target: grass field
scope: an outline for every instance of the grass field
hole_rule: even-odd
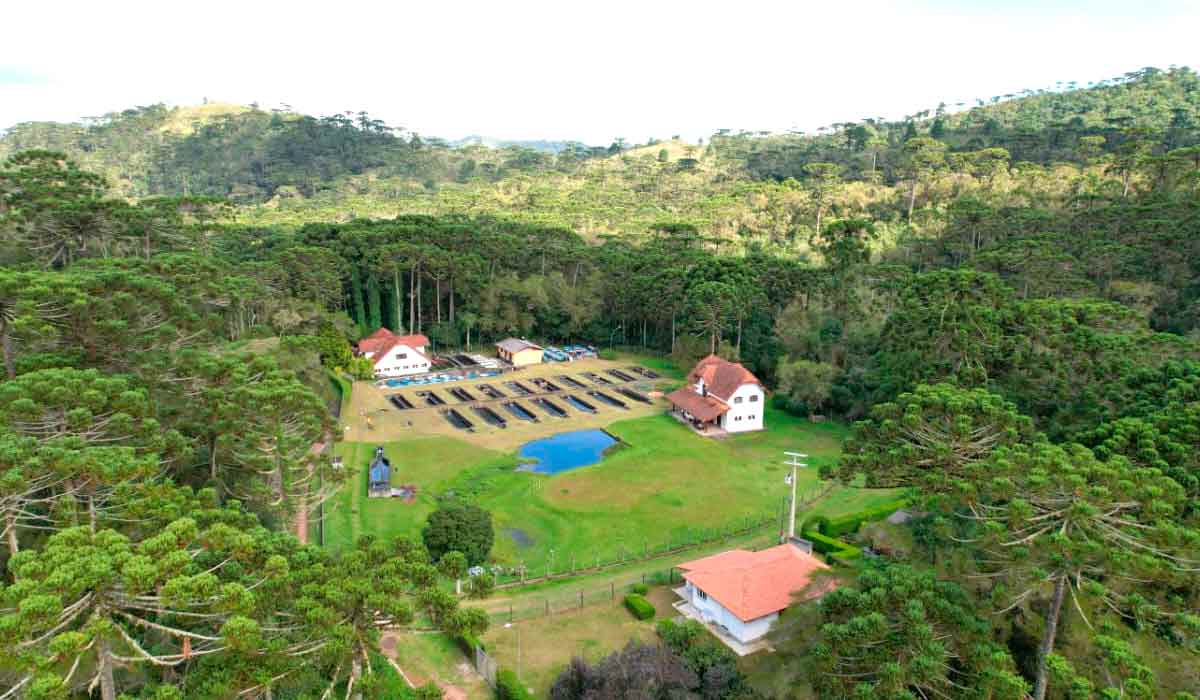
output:
[[[573,556],[581,565],[598,557],[611,558],[620,550],[633,551],[687,538],[695,529],[722,526],[750,517],[776,513],[786,493],[783,449],[808,452],[811,468],[799,477],[800,494],[817,491],[816,468],[839,455],[846,428],[832,423],[816,424],[770,408],[764,416],[769,430],[716,440],[699,437],[667,415],[652,415],[613,423],[606,428],[626,444],[598,464],[553,476],[516,471],[516,453],[486,449],[452,437],[414,435],[383,445],[393,464],[393,484],[415,484],[420,492],[414,503],[366,497],[365,472],[374,444],[346,442],[337,446],[354,477],[327,508],[326,545],[339,548],[366,532],[384,536],[417,535],[438,494],[450,491],[470,496],[493,513],[496,529],[494,557],[499,563],[565,568]],[[798,520],[816,512],[835,516],[892,498],[893,492],[838,488],[809,510],[800,510]]]
[[[665,587],[655,587],[648,596],[658,613],[653,620],[639,621],[624,609],[619,599],[613,603],[586,607],[580,611],[517,623],[509,627],[494,625],[482,638],[489,652],[502,667],[516,671],[518,666],[518,632],[520,647],[520,679],[539,698],[549,697],[549,690],[555,678],[574,655],[594,663],[633,640],[652,642],[656,637],[654,626],[658,620],[678,615],[670,605],[676,597]]]

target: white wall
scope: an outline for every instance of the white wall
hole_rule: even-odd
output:
[[[401,344],[395,346],[381,359],[372,358],[375,362],[375,374],[379,377],[391,377],[423,373],[430,370],[430,362],[420,354],[425,348],[415,348]]]
[[[702,592],[689,581],[686,585],[690,603],[698,611],[705,621],[724,627],[731,636],[744,643],[752,641],[766,634],[773,622],[778,619],[778,613],[772,613],[747,622],[743,621],[711,597],[702,597]]]
[[[765,407],[765,395],[761,387],[756,384],[748,383],[738,388],[726,402],[730,409],[722,416],[721,427],[732,433],[759,430],[763,429],[763,415]]]

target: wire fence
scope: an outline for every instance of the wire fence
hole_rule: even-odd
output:
[[[671,585],[682,581],[680,572],[672,566],[619,579],[615,579],[578,590],[550,593],[543,596],[523,597],[504,606],[487,610],[493,624],[509,623],[580,611],[586,607],[602,604],[617,604],[639,583],[646,585]]]
[[[638,542],[616,542],[608,550],[574,551],[560,551],[550,550],[540,556],[527,556],[515,566],[494,568],[492,572],[496,579],[496,588],[502,589],[585,575],[624,565],[682,553],[702,546],[761,531],[769,526],[782,526],[786,512],[782,505],[774,511],[741,518],[721,526],[705,527],[689,527],[669,536],[667,540],[655,543],[645,540]]]
[[[648,540],[632,541],[615,541],[609,549],[584,551],[551,549],[537,554],[527,554],[514,566],[492,568],[497,589],[507,589],[590,574],[625,565],[673,555],[737,537],[758,533],[773,525],[781,533],[785,532],[788,513],[787,497],[782,497],[773,510],[739,518],[723,525],[707,527],[685,527],[668,534],[667,540],[652,543]],[[828,487],[820,485],[806,493],[798,494],[797,506],[802,509],[818,500],[828,493]]]

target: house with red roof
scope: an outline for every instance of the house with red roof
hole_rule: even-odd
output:
[[[377,377],[393,377],[429,372],[432,363],[425,352],[430,340],[422,334],[397,335],[382,327],[357,343],[357,348],[360,355],[369,359],[374,363],[374,372]]]
[[[762,383],[748,370],[740,364],[727,361],[715,355],[709,355],[700,361],[687,376],[689,384],[665,396],[672,405],[672,412],[702,432],[711,427],[716,427],[729,433],[762,430],[765,395]]]
[[[819,576],[830,568],[804,549],[791,542],[758,551],[736,549],[680,564],[685,585],[674,590],[683,600],[675,605],[680,612],[713,628],[726,643],[741,654],[754,650],[745,646],[760,640],[767,633],[782,611],[799,601],[815,599],[837,586],[832,578]]]

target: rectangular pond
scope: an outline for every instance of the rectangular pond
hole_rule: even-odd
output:
[[[545,474],[555,474],[599,462],[607,450],[618,442],[613,436],[602,430],[593,429],[561,433],[550,437],[529,442],[522,446],[518,452],[519,457],[532,462],[520,466],[521,470]]]

